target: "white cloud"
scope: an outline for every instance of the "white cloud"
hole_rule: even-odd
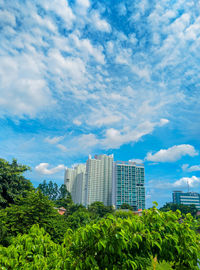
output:
[[[57,136],[50,138],[48,135],[48,137],[44,139],[44,141],[50,143],[51,144],[55,144],[59,142],[64,139],[64,136]]]
[[[183,156],[188,155],[192,157],[198,155],[198,153],[192,145],[187,144],[183,144],[181,145],[176,145],[170,148],[166,149],[162,149],[155,153],[156,154],[149,153],[147,154],[146,159],[146,160],[150,161],[159,162],[173,162],[178,160],[183,157]]]
[[[0,74],[1,88],[0,105],[0,114],[15,115],[23,117],[23,115],[27,115],[34,118],[36,114],[41,111],[46,110],[51,106],[55,104],[55,102],[52,97],[49,89],[46,82],[42,77],[43,70],[41,60],[34,56],[34,52],[33,55],[29,54],[24,54],[20,56],[13,56],[1,57]]]
[[[100,18],[100,14],[97,12],[93,12],[92,15],[92,21],[95,28],[100,31],[105,32],[109,32],[107,33],[111,32],[111,27],[109,23],[105,20]]]
[[[101,144],[104,148],[108,149],[111,148],[116,149],[118,148],[125,143],[136,142],[141,138],[146,135],[152,133],[155,127],[160,125],[160,121],[159,123],[155,123],[148,121],[146,121],[139,124],[133,129],[132,129],[128,126],[123,129],[119,130],[112,128],[107,129],[105,133],[105,137],[101,140]]]
[[[14,14],[11,13],[5,10],[0,10],[0,26],[5,24],[7,25],[11,25],[12,27],[16,26],[16,19],[14,15]]]
[[[167,119],[160,119],[160,126],[163,126],[169,123],[169,120]]]
[[[80,120],[76,119],[74,119],[73,122],[75,125],[80,126],[82,123]]]
[[[80,136],[79,137],[74,139],[74,143],[75,141],[79,148],[80,149],[90,149],[92,147],[96,146],[98,144],[98,140],[94,134],[85,134]]]
[[[144,161],[141,159],[132,159],[128,161],[130,162],[134,162],[138,164],[142,164]]]
[[[61,150],[64,152],[68,151],[67,150],[67,149],[64,145],[60,144],[55,145]]]
[[[69,3],[65,0],[59,0],[59,4],[57,0],[51,0],[51,2],[50,2],[47,0],[43,0],[40,4],[48,11],[50,11],[56,13],[59,17],[65,21],[65,24],[66,28],[71,29],[74,21],[75,21],[75,17],[76,18],[68,4]]]
[[[185,2],[186,11],[179,15],[181,4],[171,5],[166,1],[162,1],[149,9],[148,1],[135,2],[131,8],[128,4],[120,4],[121,15],[125,15],[128,10],[126,24],[130,31],[119,31],[107,14],[104,4],[97,5],[95,11],[89,0],[77,0],[72,4],[65,0],[44,0],[39,4],[44,9],[41,13],[34,1],[13,3],[9,1],[9,11],[0,10],[0,16],[3,29],[0,48],[0,81],[0,111],[1,115],[24,117],[38,117],[51,119],[53,109],[55,113],[54,117],[60,117],[66,121],[69,128],[73,129],[73,125],[81,126],[78,131],[89,134],[73,136],[69,138],[70,143],[76,140],[80,141],[80,145],[85,145],[85,149],[98,146],[102,148],[118,148],[123,144],[138,141],[142,136],[152,133],[157,127],[161,127],[170,121],[165,118],[173,119],[173,114],[177,115],[181,106],[191,104],[191,96],[184,92],[185,81],[189,80],[194,86],[198,86],[199,78],[199,66],[196,62],[200,43],[199,18],[191,15],[189,4]],[[134,27],[137,35],[132,31],[131,22],[128,17],[131,11],[138,22]],[[150,13],[145,24],[140,20],[148,8]],[[16,28],[16,18],[21,26]],[[72,149],[71,145],[66,144],[66,149]],[[150,158],[156,159],[155,155],[149,154]],[[85,10],[79,14],[78,9]],[[177,102],[180,106],[174,106]]]
[[[191,187],[196,187],[200,185],[200,178],[196,177],[197,176],[193,176],[191,177],[184,177],[180,179],[173,183],[173,187],[179,187],[177,188],[181,187],[183,188],[188,186],[189,185]]]
[[[184,171],[191,172],[196,171],[200,171],[200,165],[194,165],[189,167],[189,165],[187,164],[183,164],[182,167],[183,172]]]
[[[77,4],[83,7],[88,8],[90,7],[90,1],[88,0],[77,0]]]
[[[48,169],[49,165],[48,163],[41,163],[35,167],[35,169],[38,173],[46,175],[49,175],[54,174],[65,169],[66,167],[62,164],[50,169]]]
[[[171,182],[164,180],[150,180],[148,183],[148,188],[152,188],[158,190],[165,190],[165,192],[168,188],[168,190],[181,189],[188,189],[188,186],[192,188],[196,188],[200,186],[200,178],[196,177],[197,176],[193,176],[191,177],[183,177],[178,180],[174,181],[176,182]]]
[[[101,46],[97,47],[94,47],[89,39],[79,39],[78,35],[73,34],[69,36],[74,42],[75,45],[80,52],[82,52],[83,56],[85,57],[87,55],[93,56],[96,60],[98,62],[102,64],[104,64],[105,60],[104,58],[104,54],[102,52],[103,48]]]
[[[85,64],[80,58],[76,57],[66,57],[66,58],[61,55],[60,51],[56,49],[51,49],[53,50],[49,50],[48,57],[48,63],[50,70],[54,71],[53,73],[63,79],[68,78],[71,84],[75,84],[76,85],[86,80],[85,75],[86,71]]]

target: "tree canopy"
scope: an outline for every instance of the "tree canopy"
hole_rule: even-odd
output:
[[[67,229],[62,244],[56,244],[45,230],[36,225],[33,226],[27,234],[16,236],[9,247],[0,247],[0,265],[6,269],[67,269],[76,270],[80,269],[85,270],[92,269],[101,270],[105,269],[110,270],[136,269],[140,270],[145,269],[151,270],[153,265],[155,269],[180,269],[178,270],[198,269],[197,264],[200,258],[200,238],[193,228],[194,224],[193,217],[188,213],[181,224],[179,221],[181,217],[180,211],[172,212],[161,212],[155,208],[144,211],[142,216],[130,215],[124,219],[110,215],[95,222],[88,224],[74,231]],[[165,265],[168,268],[155,268],[159,264]]]
[[[112,206],[106,206],[102,203],[104,202],[100,202],[99,201],[95,202],[88,206],[88,211],[99,216],[100,217],[102,217],[109,213],[112,213],[113,211],[113,210]]]
[[[166,212],[171,210],[173,211],[180,210],[182,214],[186,214],[189,213],[194,217],[195,217],[198,210],[195,205],[189,205],[177,204],[171,203],[167,203],[162,207],[161,206],[160,211]]]
[[[64,199],[68,194],[68,192],[64,184],[63,184],[59,187],[57,183],[52,182],[54,181],[50,181],[47,183],[45,179],[42,183],[38,185],[38,189],[40,189],[42,193],[46,196],[51,200],[54,201]]]
[[[0,159],[0,208],[4,208],[11,204],[15,203],[15,202],[19,195],[25,195],[26,191],[34,189],[30,181],[26,179],[23,175],[23,173],[30,169],[28,166],[24,165],[18,164],[16,159],[15,159],[10,163],[4,159]]]

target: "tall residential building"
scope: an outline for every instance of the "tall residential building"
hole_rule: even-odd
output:
[[[113,155],[103,155],[96,155],[93,159],[90,154],[85,166],[84,164],[78,165],[73,169],[67,169],[65,175],[65,183],[67,190],[71,193],[74,203],[81,204],[87,206],[96,201],[101,201],[107,206],[113,205],[118,209],[124,202],[132,206],[136,209],[145,209],[145,198],[144,175],[144,165],[131,162],[113,162]]]
[[[73,168],[74,169],[70,168],[66,169],[65,174],[65,178],[64,182],[68,191],[71,193],[72,199],[76,204],[81,204],[85,205],[86,189],[85,191],[86,177],[85,179],[86,168],[85,164],[80,164]]]
[[[140,164],[137,164],[133,162],[116,162],[114,166],[114,188],[113,186],[114,197],[113,195],[114,205],[118,208],[124,203],[131,205],[131,206],[137,210],[140,209],[144,209],[145,207],[145,198],[144,175],[144,165]]]
[[[89,157],[86,164],[86,187],[87,192],[86,197],[86,205],[90,205],[92,203],[96,201],[100,201],[104,203],[104,205],[112,205],[112,189],[113,167],[113,155],[97,155],[92,159],[90,155]]]
[[[191,192],[174,191],[172,195],[173,201],[173,203],[178,204],[189,205],[187,206],[191,205],[195,205],[198,210],[200,210],[200,195],[199,193]]]

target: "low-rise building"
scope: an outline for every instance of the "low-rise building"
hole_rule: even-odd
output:
[[[178,191],[174,191],[172,195],[173,201],[173,203],[177,204],[188,205],[186,206],[195,205],[198,210],[200,210],[200,194],[195,192],[186,192]]]

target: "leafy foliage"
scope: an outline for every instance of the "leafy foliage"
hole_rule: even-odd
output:
[[[120,207],[120,209],[127,209],[135,211],[137,210],[136,207],[134,207],[126,203],[123,203]]]
[[[200,258],[200,247],[199,243],[200,239],[199,235],[192,229],[197,221],[189,214],[180,222],[181,215],[180,211],[172,212],[161,212],[154,207],[152,209],[144,211],[143,216],[130,215],[126,218],[122,218],[111,215],[101,219],[95,223],[93,222],[74,231],[69,229],[67,230],[62,244],[55,244],[44,230],[35,225],[30,230],[29,234],[17,236],[9,247],[0,247],[0,265],[6,269],[68,269],[72,270],[103,269],[152,269],[153,262],[157,265],[155,269],[170,269],[172,268],[184,270],[193,269],[198,269],[197,263]]]
[[[113,211],[113,210],[112,206],[103,206],[105,205],[101,202],[97,202],[99,201],[93,203],[88,207],[88,211],[100,217],[102,217],[109,213],[112,213]]]
[[[19,165],[15,159],[13,159],[12,163],[10,163],[4,159],[0,159],[0,208],[6,208],[9,204],[13,204],[16,200],[19,195],[24,195],[27,190],[29,190],[33,189],[33,187],[30,181],[24,178],[23,173],[30,169],[27,165]]]
[[[170,203],[166,203],[163,207],[159,208],[161,209],[159,210],[164,212],[172,210],[173,211],[180,210],[182,214],[185,214],[190,213],[194,218],[196,215],[198,210],[195,205],[186,205]]]
[[[63,217],[61,217],[55,209],[53,203],[45,196],[39,191],[33,191],[31,192],[27,192],[27,196],[18,198],[16,204],[6,208],[0,211],[0,220],[3,226],[5,232],[7,232],[1,240],[5,243],[10,240],[8,239],[13,236],[17,236],[20,232],[22,234],[28,232],[32,225],[37,224],[46,229],[46,231],[50,233],[55,241],[60,241],[66,229],[67,225]]]
[[[38,189],[40,189],[42,193],[46,196],[51,200],[53,201],[60,200],[64,199],[67,195],[68,193],[64,184],[59,187],[57,184],[58,183],[54,183],[51,181],[50,180],[48,184],[45,179],[42,183],[38,185]]]

